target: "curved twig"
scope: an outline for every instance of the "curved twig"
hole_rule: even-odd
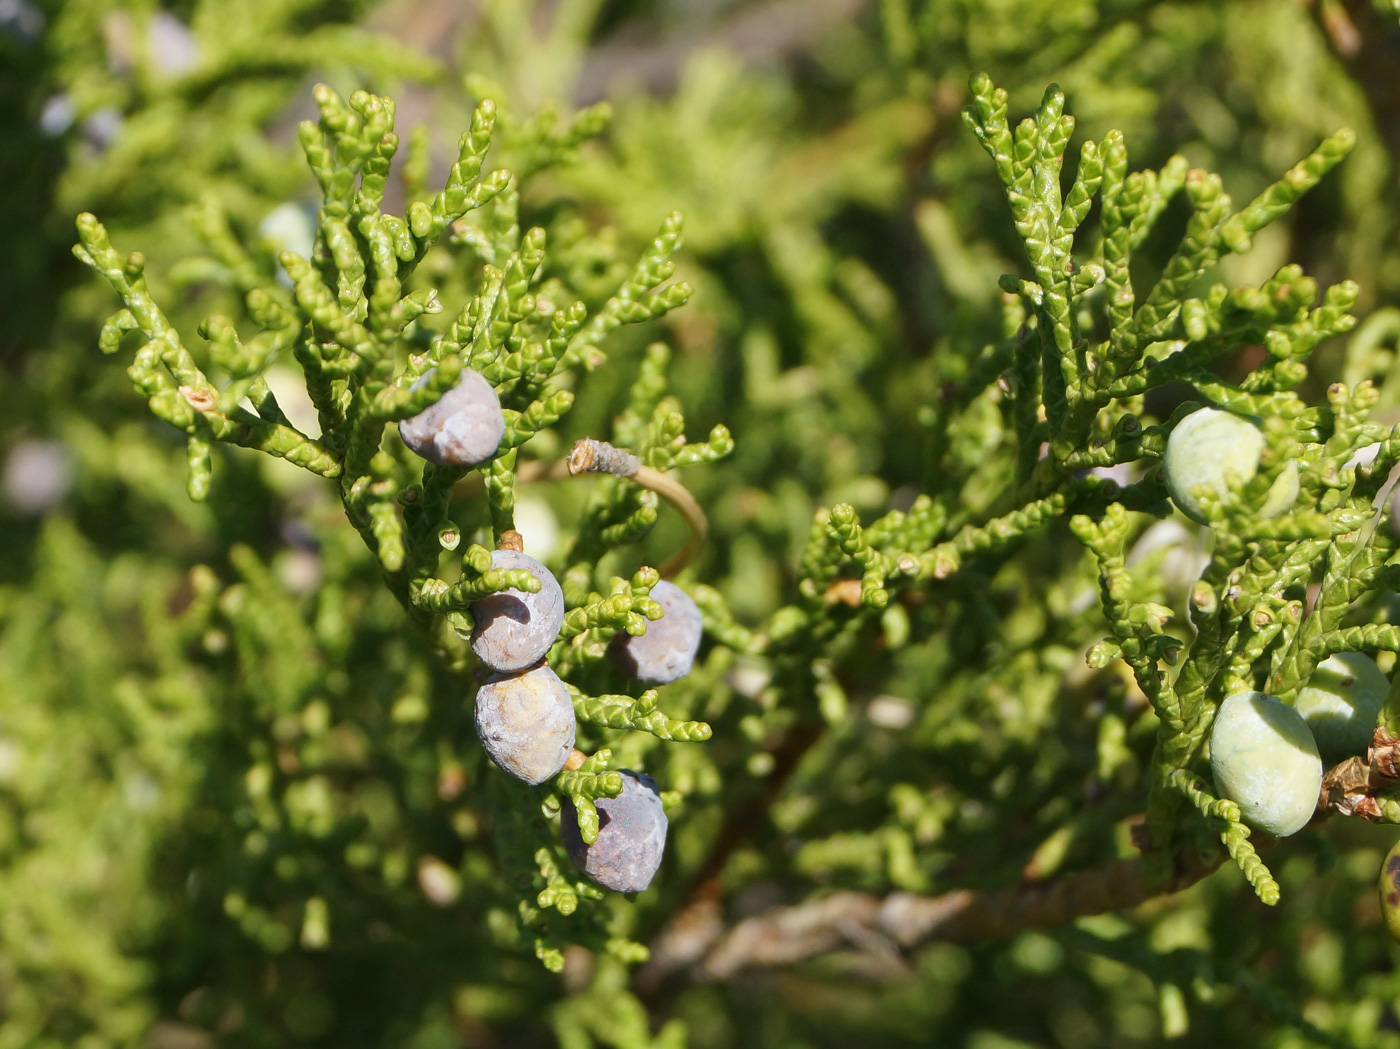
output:
[[[684,546],[659,569],[662,579],[674,578],[696,555],[707,537],[708,523],[704,511],[688,490],[671,476],[644,464],[635,456],[604,441],[584,438],[575,443],[565,461],[569,474],[575,476],[585,473],[602,472],[629,479],[662,497],[681,513],[689,527],[690,533]]]
[[[653,491],[680,512],[689,527],[689,534],[683,547],[660,567],[659,572],[662,579],[672,579],[693,560],[703,545],[708,533],[707,517],[698,502],[681,483],[668,474],[643,464],[638,457],[605,441],[583,438],[575,443],[566,457],[550,465],[538,460],[525,462],[517,468],[516,483],[521,484],[544,480],[560,480],[589,473],[605,473],[630,480],[643,488]]]

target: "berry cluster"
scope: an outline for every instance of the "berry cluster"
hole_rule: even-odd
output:
[[[525,570],[540,583],[536,593],[510,588],[489,594],[470,604],[472,651],[484,666],[495,672],[477,690],[474,725],[487,755],[500,769],[533,786],[558,775],[575,752],[576,717],[569,689],[545,660],[564,623],[565,599],[558,581],[542,564],[516,548],[505,546],[491,553],[491,571]],[[562,832],[565,848],[577,866],[596,884],[622,892],[644,891],[660,867],[668,825],[655,782],[646,775],[622,769],[622,791],[616,796],[597,799],[598,833],[593,843],[585,843],[573,801],[565,798]],[[410,449],[438,465],[475,466],[496,455],[505,427],[499,399],[486,378],[466,369],[458,383],[427,410],[400,423],[399,432]],[[608,651],[615,665],[634,680],[650,685],[673,682],[689,673],[700,643],[703,622],[696,603],[675,584],[660,581],[650,594],[664,613],[639,638],[621,632]]]
[[[476,729],[489,758],[501,768],[532,786],[541,783],[561,772],[575,741],[576,723],[571,699],[565,684],[543,660],[563,624],[564,602],[562,591],[552,574],[536,560],[515,549],[499,549],[492,552],[492,569],[525,569],[541,583],[535,594],[513,588],[489,595],[471,605],[473,651],[484,665],[496,672],[478,691],[475,712]]]
[[[1257,829],[1281,837],[1293,834],[1310,822],[1318,803],[1324,767],[1366,752],[1390,683],[1369,655],[1345,651],[1323,659],[1290,705],[1260,691],[1241,691],[1228,696],[1219,707],[1210,735],[1210,762],[1218,793],[1239,806],[1242,820]],[[1255,421],[1212,406],[1188,414],[1170,432],[1162,462],[1163,478],[1173,502],[1184,515],[1201,524],[1211,523],[1210,500],[1227,512],[1236,507],[1254,511],[1261,520],[1279,516],[1294,506],[1300,491],[1297,461],[1289,459],[1266,489],[1252,483],[1260,470],[1267,439]]]

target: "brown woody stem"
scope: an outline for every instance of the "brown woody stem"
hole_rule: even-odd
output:
[[[686,968],[701,980],[727,979],[751,967],[788,965],[846,948],[861,950],[906,950],[933,939],[966,942],[1009,936],[1027,929],[1058,927],[1085,916],[1131,908],[1156,897],[1185,889],[1213,872],[1225,858],[1222,851],[1205,858],[1190,849],[1174,856],[1171,878],[1166,885],[1150,880],[1141,858],[1121,859],[1044,884],[1023,884],[991,893],[963,889],[929,897],[900,892],[883,898],[856,892],[840,892],[790,907],[778,908],[726,928],[720,920],[716,901],[701,900],[675,918],[652,944],[652,959],[639,975],[639,984],[654,986],[671,974]]]

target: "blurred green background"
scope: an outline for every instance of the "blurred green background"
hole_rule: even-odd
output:
[[[183,333],[236,298],[229,280],[205,256],[188,209],[212,195],[265,255],[296,240],[316,200],[294,136],[317,81],[395,96],[401,133],[425,127],[439,184],[476,98],[495,98],[506,114],[492,164],[530,173],[529,120],[606,99],[616,112],[605,136],[525,184],[522,222],[549,230],[552,266],[598,305],[672,209],[687,218],[681,273],[697,294],[663,324],[619,334],[561,429],[526,451],[549,460],[577,436],[607,432],[649,340],[670,342],[672,385],[696,438],[723,421],[738,441],[731,459],[684,476],[711,516],[712,540],[695,572],[752,628],[791,600],[813,510],[843,500],[870,518],[956,476],[968,509],[986,508],[1006,478],[1006,461],[975,405],[939,433],[929,410],[1004,326],[997,276],[1025,269],[994,172],[958,116],[972,71],[987,70],[1023,116],[1055,81],[1079,122],[1074,143],[1121,127],[1134,169],[1183,153],[1243,203],[1340,126],[1355,128],[1360,144],[1343,166],[1213,279],[1255,284],[1293,260],[1326,285],[1348,277],[1363,285],[1361,337],[1393,348],[1400,283],[1396,180],[1400,141],[1400,23],[1389,4],[1314,0],[1149,3],[1132,0],[200,0],[170,4],[0,1],[0,1046],[484,1046],[689,1044],[698,1047],[1293,1045],[1400,1045],[1399,980],[1370,886],[1394,832],[1336,821],[1273,850],[1285,902],[1268,910],[1228,868],[1184,895],[1071,929],[896,954],[856,943],[812,962],[721,982],[680,975],[634,983],[607,953],[570,947],[563,975],[546,973],[517,932],[509,826],[492,812],[534,819],[538,804],[507,793],[476,748],[460,688],[406,623],[327,488],[274,460],[223,448],[207,503],[185,498],[183,441],[148,410],[96,336],[118,302],[70,256],[75,213],[96,212],[121,250],[143,250],[155,293]],[[879,893],[1002,886],[1123,853],[1152,730],[1129,688],[1068,669],[1100,631],[1083,553],[1059,533],[1028,545],[995,573],[904,614],[906,642],[832,649],[841,685],[804,709],[788,705],[780,670],[715,646],[667,702],[715,724],[713,742],[649,755],[649,770],[684,795],[659,883],[636,901],[607,901],[608,931],[649,943],[672,916],[705,901],[731,920],[836,887]],[[560,485],[522,494],[534,549],[559,552],[584,495]],[[681,525],[664,521],[622,572],[676,547]],[[1165,259],[1189,212],[1173,208],[1146,254]],[[1315,388],[1341,376],[1343,345],[1324,346]],[[283,406],[294,405],[295,366],[281,366]]]

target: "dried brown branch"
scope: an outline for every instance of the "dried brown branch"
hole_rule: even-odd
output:
[[[1139,858],[1122,859],[1043,884],[1023,884],[991,893],[964,889],[929,897],[900,892],[883,898],[856,892],[840,892],[787,907],[777,908],[726,928],[719,918],[717,902],[701,899],[677,916],[653,943],[651,960],[639,975],[639,986],[652,988],[671,975],[685,970],[701,981],[727,979],[748,968],[793,964],[847,948],[878,953],[910,949],[931,940],[972,942],[1008,936],[1028,929],[1058,927],[1085,916],[1130,908],[1152,899],[1184,889],[1212,873],[1225,858],[1222,852],[1205,858],[1191,850],[1177,855],[1169,884],[1151,883]]]
[[[617,448],[607,442],[583,437],[575,442],[565,460],[569,474],[573,476],[589,472],[602,472],[621,477],[632,477],[643,467],[640,459],[626,450]]]
[[[543,480],[555,481],[591,473],[606,473],[626,479],[659,495],[681,514],[688,526],[687,540],[680,550],[659,568],[662,579],[672,579],[692,560],[703,546],[708,532],[708,519],[697,501],[681,483],[666,473],[645,465],[635,456],[604,441],[582,438],[575,443],[566,457],[550,466],[538,461],[521,463],[517,472],[517,484],[523,484]],[[472,474],[458,486],[462,495],[476,497],[485,485],[479,474]]]

